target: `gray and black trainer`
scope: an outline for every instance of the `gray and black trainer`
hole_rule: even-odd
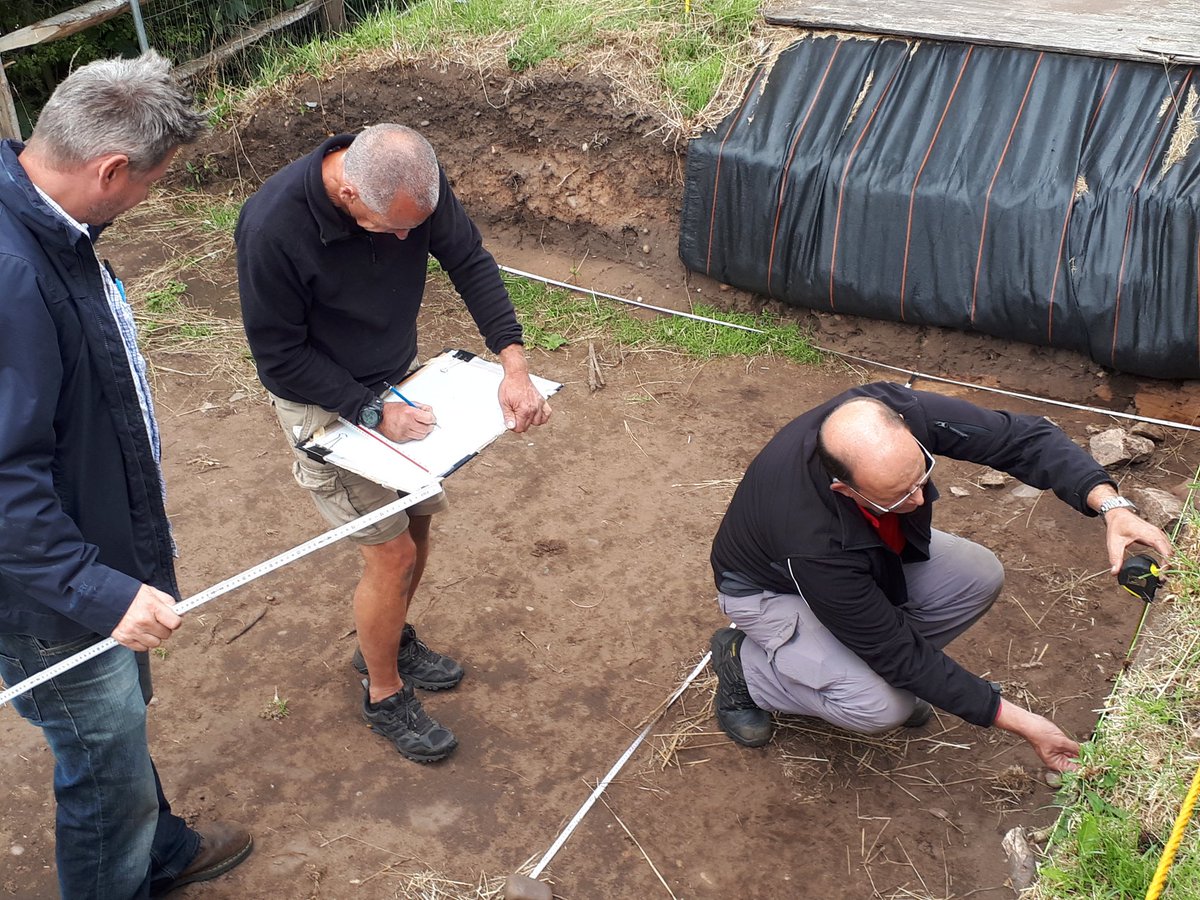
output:
[[[715,701],[717,720],[724,732],[737,743],[750,747],[759,747],[769,743],[773,733],[773,725],[769,713],[756,705],[748,691],[739,652],[746,635],[736,628],[723,628],[716,632],[709,643],[712,653],[711,664],[719,680]]]
[[[400,754],[411,760],[424,763],[435,762],[449,756],[457,746],[457,739],[451,731],[438,723],[426,714],[420,701],[415,695],[411,684],[406,683],[401,691],[376,704],[370,703],[369,684],[365,678],[362,682],[364,690],[362,714],[371,729],[393,743]]]
[[[913,711],[910,715],[902,724],[903,727],[910,728],[917,728],[926,724],[933,715],[933,708],[928,702],[918,697],[915,699]]]
[[[415,629],[407,623],[403,630],[397,661],[398,671],[403,681],[425,690],[435,691],[453,688],[461,682],[464,676],[464,669],[458,662],[431,649],[416,636]],[[355,651],[352,664],[361,675],[368,675],[368,669],[360,648]]]

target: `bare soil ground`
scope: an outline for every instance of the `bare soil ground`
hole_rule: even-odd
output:
[[[435,872],[472,885],[481,874],[502,876],[541,853],[722,627],[707,561],[710,540],[741,471],[776,429],[816,402],[884,372],[835,360],[809,368],[770,358],[706,360],[599,344],[606,387],[587,389],[587,345],[568,347],[530,354],[536,372],[564,382],[551,423],[528,436],[506,436],[447,482],[453,508],[434,522],[434,553],[411,617],[426,639],[465,662],[469,678],[454,692],[429,696],[426,708],[458,733],[461,747],[448,762],[424,767],[403,760],[361,723],[349,599],[360,568],[356,549],[343,542],[212,603],[185,625],[157,666],[151,743],[169,794],[182,815],[244,821],[255,830],[257,852],[231,875],[178,896],[371,898],[425,896],[406,873]],[[999,839],[1010,826],[1050,823],[1053,798],[1033,754],[1016,739],[941,715],[921,730],[868,740],[793,718],[766,749],[750,752],[724,739],[708,711],[714,681],[704,677],[667,716],[548,868],[558,897],[575,899],[641,897],[1011,897]],[[729,308],[760,310],[765,302],[685,273],[676,254],[681,161],[651,117],[615,102],[605,82],[550,73],[519,81],[453,66],[346,72],[275,98],[180,161],[175,180],[212,192],[245,191],[328,135],[384,119],[416,125],[428,135],[500,263],[661,305],[685,308],[699,297]],[[1046,496],[979,487],[979,468],[945,461],[936,524],[993,547],[1009,571],[1001,602],[952,652],[1082,738],[1089,735],[1141,612],[1103,573],[1102,527]],[[323,531],[307,497],[291,482],[289,454],[259,393],[195,355],[155,353],[168,489],[187,596]],[[1196,386],[1157,384],[1110,373],[1075,355],[952,332],[786,310],[825,346],[906,367],[1035,394],[1157,415],[1187,409]],[[38,733],[7,710],[0,714],[5,761],[0,789],[0,896],[54,897],[51,761]],[[111,234],[106,253],[130,278],[184,257],[210,238],[187,230],[151,234],[143,217]],[[193,303],[237,321],[233,258],[221,252],[183,274]],[[481,344],[456,298],[435,291],[423,311],[421,352]],[[1147,464],[1115,474],[1126,482],[1171,487],[1193,475],[1200,447],[1174,432]],[[1049,415],[1080,441],[1109,418],[919,382],[985,404]],[[288,701],[285,719],[267,716],[275,696]]]

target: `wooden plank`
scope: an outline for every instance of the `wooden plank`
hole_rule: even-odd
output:
[[[20,132],[19,120],[7,78],[4,71],[3,60],[0,58],[0,139],[9,139],[20,140],[22,136]]]
[[[324,0],[306,0],[294,8],[257,25],[204,56],[175,67],[174,72],[179,78],[189,79],[208,69],[273,32],[294,23],[311,14],[323,5]]]
[[[774,0],[764,7],[763,17],[772,24],[996,45],[1112,58],[1194,65],[1200,64],[1200,7],[1195,0],[952,0],[943,3],[926,0],[890,0],[870,3],[854,0]]]
[[[129,10],[128,0],[92,0],[72,9],[0,36],[0,53],[69,36]],[[143,5],[148,5],[153,0],[142,0]]]

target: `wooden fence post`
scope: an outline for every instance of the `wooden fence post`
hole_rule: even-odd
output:
[[[16,109],[10,86],[4,71],[3,59],[0,55],[0,138],[20,140],[22,136]]]
[[[327,30],[334,33],[342,31],[346,26],[345,0],[322,0],[322,17]]]

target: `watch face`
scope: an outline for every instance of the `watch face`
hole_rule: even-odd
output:
[[[380,423],[382,416],[381,410],[377,407],[372,405],[362,407],[358,416],[359,423],[365,427],[374,428]]]

